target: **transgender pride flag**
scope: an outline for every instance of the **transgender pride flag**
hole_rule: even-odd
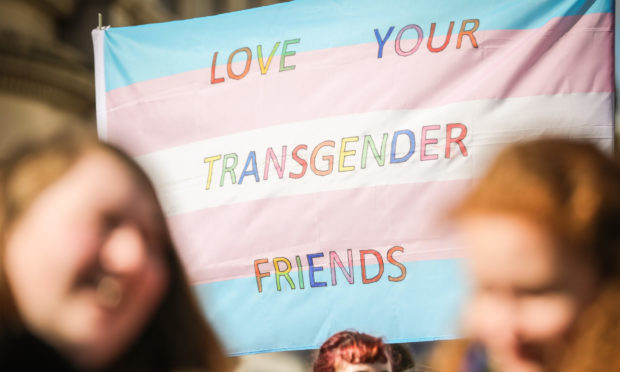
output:
[[[503,144],[543,135],[559,135],[596,141],[605,149],[613,146],[613,9],[611,0],[495,0],[459,1],[417,0],[299,0],[288,3],[192,20],[92,31],[95,44],[99,133],[102,138],[127,150],[154,180],[180,253],[209,319],[232,354],[318,347],[331,333],[351,328],[385,337],[390,342],[421,341],[458,337],[458,309],[468,287],[460,272],[461,247],[441,222],[443,214],[468,188],[494,154]]]

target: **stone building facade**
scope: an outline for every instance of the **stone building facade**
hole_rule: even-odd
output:
[[[204,16],[276,3],[278,0],[0,0],[0,156],[18,141],[21,136],[43,136],[52,131],[61,123],[75,122],[95,126],[94,72],[91,30],[97,26],[98,13],[102,13],[104,25],[125,26]]]

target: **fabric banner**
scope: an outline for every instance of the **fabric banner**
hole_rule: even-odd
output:
[[[457,338],[459,306],[468,288],[460,269],[462,253],[458,243],[442,221],[449,208],[464,194],[498,149],[507,143],[544,135],[559,135],[595,141],[608,150],[613,146],[613,3],[609,0],[482,0],[471,2],[424,0],[298,0],[293,2],[204,18],[140,26],[94,30],[99,136],[129,152],[153,179],[183,261],[207,315],[231,354],[315,348],[334,332],[351,328],[384,337],[391,343]]]

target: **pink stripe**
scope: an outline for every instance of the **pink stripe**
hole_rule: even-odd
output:
[[[251,71],[245,78],[214,85],[210,83],[210,68],[190,72],[139,83],[107,93],[109,140],[136,156],[174,146],[243,131],[297,121],[348,114],[393,109],[429,108],[460,101],[585,92],[611,92],[613,88],[613,67],[612,63],[613,17],[607,13],[556,18],[540,29],[475,32],[480,48],[473,49],[468,37],[464,37],[461,49],[456,49],[456,35],[452,36],[449,46],[440,53],[429,53],[424,40],[416,53],[407,57],[396,56],[393,43],[385,45],[383,59],[376,59],[377,43],[300,53],[286,61],[297,65],[294,71],[277,72],[279,60],[274,59],[267,75],[261,76],[256,61],[252,62]],[[218,66],[217,77],[226,74],[225,66]],[[411,47],[414,41],[402,41],[403,49]],[[435,47],[441,45],[444,39],[440,37],[432,42]],[[241,72],[243,67],[233,66],[233,71]]]
[[[405,252],[396,256],[401,262],[456,257],[460,255],[460,251],[439,222],[449,207],[469,189],[471,180],[458,180],[363,188],[261,200],[212,208],[170,217],[169,222],[173,236],[193,283],[225,280],[254,275],[254,259],[268,258],[271,263],[260,266],[262,271],[273,270],[271,259],[280,256],[286,257],[294,264],[296,255],[300,255],[306,265],[306,254],[322,252],[327,256],[334,249],[346,263],[346,249],[353,249],[355,265],[359,264],[359,250],[371,248],[384,253],[393,246],[399,245],[405,248]],[[328,259],[324,258],[316,261],[328,264]]]

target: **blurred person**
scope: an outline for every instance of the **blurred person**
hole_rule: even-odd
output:
[[[144,173],[132,160],[115,148],[97,141],[94,136],[82,129],[70,127],[47,139],[22,145],[3,158],[0,169],[0,370],[29,370],[168,371],[177,370],[208,371],[227,371],[226,363],[216,338],[204,320],[192,293],[174,248],[152,186]]]
[[[389,346],[383,343],[381,339],[367,334],[354,331],[341,331],[328,338],[319,349],[319,353],[313,367],[313,372],[393,372],[392,365],[392,354]]]
[[[391,359],[393,364],[392,366],[393,372],[414,372],[415,362],[414,358],[411,354],[407,347],[401,344],[390,344]]]
[[[463,236],[475,288],[465,315],[465,333],[472,338],[469,343],[453,342],[435,356],[437,370],[467,372],[488,371],[511,372],[568,371],[620,371],[620,243],[620,166],[592,145],[560,139],[543,139],[514,145],[503,151],[474,189],[455,211],[456,222]]]

